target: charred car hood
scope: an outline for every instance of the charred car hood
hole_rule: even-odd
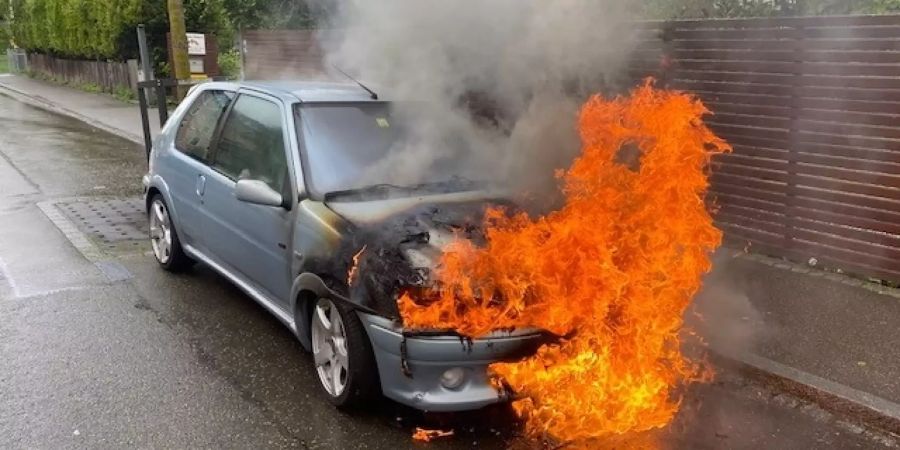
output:
[[[474,202],[487,204],[499,201],[505,196],[501,193],[478,190],[439,194],[417,195],[374,200],[356,201],[332,201],[325,203],[331,210],[355,225],[363,227],[382,223],[396,216],[401,216],[425,206],[438,206],[451,209],[455,205],[470,208]]]
[[[484,243],[484,214],[488,207],[497,206],[515,209],[514,205],[496,192],[478,191],[461,192],[399,197],[361,201],[327,202],[328,208],[352,224],[353,231],[347,236],[334,260],[342,262],[336,275],[348,283],[346,292],[352,301],[389,318],[399,318],[396,302],[398,293],[407,288],[429,286],[431,271],[441,255],[444,247],[455,239],[467,239],[478,245]],[[347,275],[352,268],[356,275],[352,282]]]

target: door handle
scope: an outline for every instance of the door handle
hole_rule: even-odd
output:
[[[205,192],[206,177],[203,175],[199,175],[197,181],[196,188],[196,192],[198,196],[203,196]]]

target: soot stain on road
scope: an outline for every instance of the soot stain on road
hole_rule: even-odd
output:
[[[140,178],[146,169],[146,158],[139,146],[131,142],[90,127],[74,119],[47,112],[0,95],[0,127],[3,131],[0,141],[0,155],[19,171],[27,181],[44,195],[58,197],[70,197],[80,195],[135,195],[141,193]]]

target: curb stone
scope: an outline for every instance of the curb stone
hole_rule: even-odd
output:
[[[129,270],[118,262],[109,258],[94,244],[92,240],[61,212],[57,205],[61,203],[77,201],[87,201],[96,200],[96,197],[72,197],[44,201],[37,203],[38,207],[85,259],[93,264],[113,283],[127,280],[133,277]]]
[[[900,435],[900,404],[876,396],[802,371],[751,353],[743,353],[735,355],[727,355],[713,349],[714,356],[727,364],[738,367],[750,377],[795,396],[816,403],[823,409],[832,413],[896,435]]]
[[[788,270],[814,277],[819,277],[846,285],[864,289],[869,291],[899,299],[900,299],[900,288],[885,286],[879,283],[850,276],[844,273],[839,273],[826,271],[816,267],[809,267],[801,263],[793,262],[789,262],[773,257],[759,254],[749,253],[742,253],[735,256],[741,258],[749,260],[782,270]],[[796,267],[808,269],[805,272],[800,270],[795,270]]]

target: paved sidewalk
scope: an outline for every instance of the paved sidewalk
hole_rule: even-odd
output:
[[[697,307],[702,319],[699,325],[714,349],[722,355],[739,360],[756,369],[771,372],[779,378],[788,377],[799,384],[810,385],[803,388],[854,402],[885,415],[892,416],[893,428],[900,422],[900,290],[771,258],[742,254],[738,250],[724,249],[717,256],[714,270],[706,279],[703,291],[697,296]]]
[[[58,113],[76,118],[96,127],[143,145],[143,135],[138,105],[120,101],[108,95],[91,93],[51,83],[33,79],[23,75],[0,75],[0,94],[6,94],[33,105]],[[149,111],[151,131],[154,136],[159,132],[158,116],[155,108]]]

